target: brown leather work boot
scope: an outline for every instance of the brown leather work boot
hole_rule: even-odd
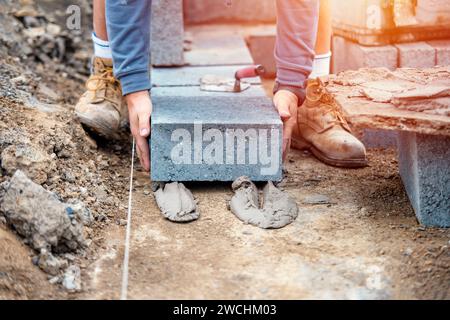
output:
[[[367,165],[366,152],[364,145],[356,137],[351,134],[351,130],[343,116],[339,107],[333,97],[326,89],[319,79],[308,80],[306,92],[306,98],[303,104],[298,110],[298,128],[293,132],[292,141],[292,147],[298,149],[308,149],[319,159],[325,163],[335,166],[344,167],[361,167]]]
[[[126,121],[127,117],[127,110],[125,102],[123,98],[120,83],[113,75],[113,64],[112,59],[107,59],[95,57],[93,61],[93,73],[86,82],[87,91],[84,93],[75,107],[75,112],[81,123],[85,125],[97,133],[108,138],[115,138],[122,121]]]

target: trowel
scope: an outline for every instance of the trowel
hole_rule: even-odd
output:
[[[265,68],[261,65],[254,65],[237,70],[234,78],[225,78],[220,76],[214,75],[207,75],[203,76],[200,80],[200,88],[202,91],[221,92],[231,92],[238,93],[246,90],[250,88],[251,84],[249,82],[243,81],[243,79],[256,77],[261,75],[265,73]]]

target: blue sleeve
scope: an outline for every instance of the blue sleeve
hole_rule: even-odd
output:
[[[106,14],[108,37],[112,51],[115,77],[121,81],[123,96],[138,91],[151,90],[150,73],[150,36],[151,0],[106,0]]]

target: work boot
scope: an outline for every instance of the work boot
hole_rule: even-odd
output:
[[[93,73],[86,82],[87,90],[81,97],[75,108],[75,112],[81,123],[101,135],[108,138],[115,138],[122,122],[128,118],[126,104],[123,98],[120,83],[113,75],[113,64],[112,59],[107,59],[95,57],[93,61]]]
[[[298,127],[294,129],[292,140],[292,147],[298,149],[308,149],[320,160],[330,165],[342,167],[361,167],[367,165],[366,152],[364,145],[356,137],[352,135],[351,130],[333,96],[326,89],[320,79],[308,80],[306,92],[306,98],[303,104],[298,110]]]

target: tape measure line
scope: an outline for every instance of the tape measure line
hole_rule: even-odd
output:
[[[135,157],[135,139],[133,138],[132,148],[131,165],[130,177],[129,188],[128,211],[127,216],[127,220],[126,233],[124,255],[122,273],[121,300],[127,300],[128,286],[129,255],[130,243],[131,225],[132,203],[133,177]]]

